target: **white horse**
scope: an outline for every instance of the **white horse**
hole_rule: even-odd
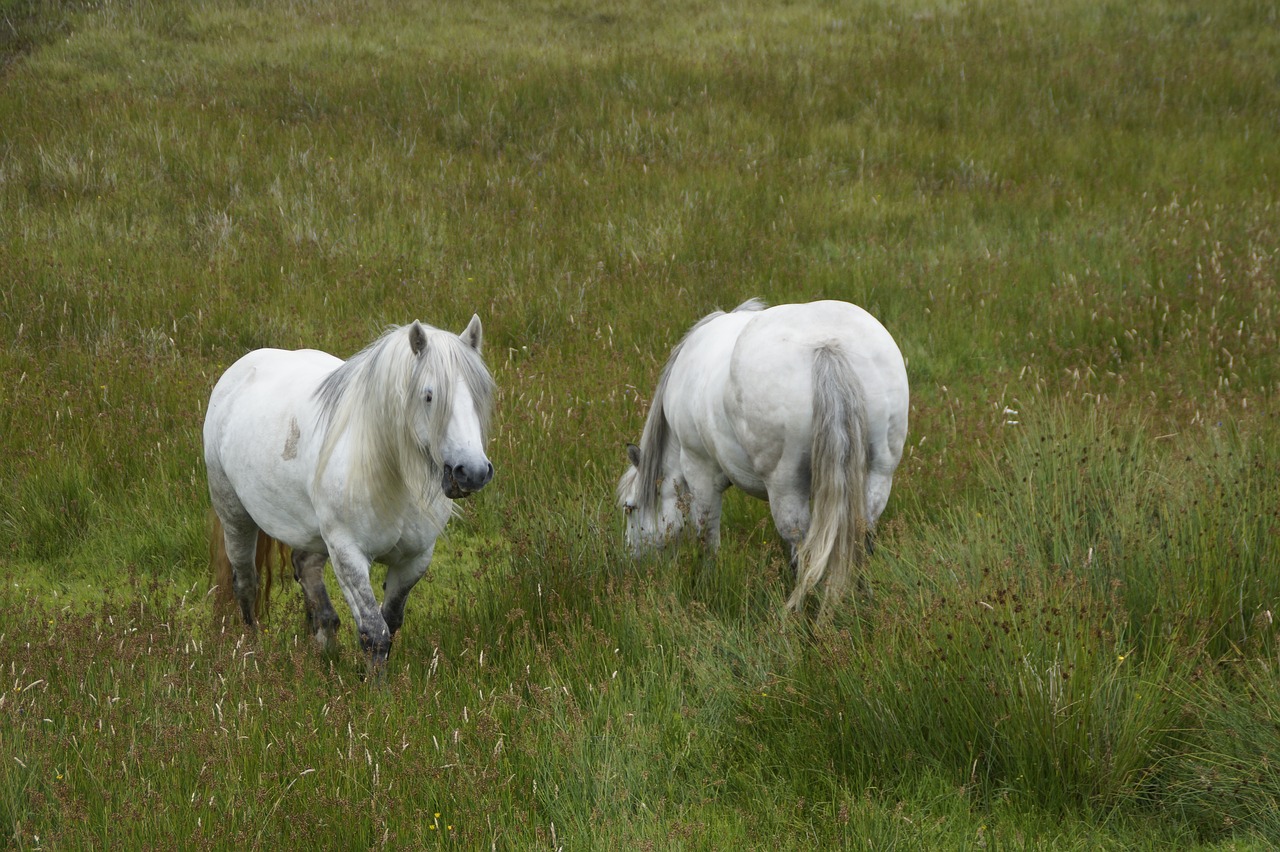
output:
[[[731,484],[768,503],[778,532],[790,546],[795,585],[787,606],[799,612],[809,591],[825,581],[823,612],[847,590],[853,565],[861,567],[871,547],[871,533],[888,500],[892,478],[901,457],[907,428],[909,392],[903,356],[887,330],[864,309],[838,300],[770,307],[752,299],[729,313],[716,312],[700,320],[675,347],[661,374],[639,445],[628,445],[630,466],[618,482],[618,500],[627,517],[626,540],[634,555],[664,544],[682,529],[687,510],[700,539],[713,551],[718,547],[722,494]]]
[[[453,502],[486,486],[494,471],[483,449],[495,386],[481,358],[482,326],[475,315],[460,336],[417,322],[391,329],[346,362],[318,350],[253,350],[228,368],[213,389],[204,424],[204,449],[212,504],[220,524],[235,595],[246,625],[253,625],[263,551],[258,545],[260,532],[291,547],[295,576],[303,586],[309,620],[321,645],[329,644],[338,624],[322,580],[327,557],[353,614],[361,647],[375,667],[386,661],[393,637],[402,624],[407,596],[429,567],[435,543],[453,512]],[[370,563],[376,560],[388,566],[381,608],[370,585]]]

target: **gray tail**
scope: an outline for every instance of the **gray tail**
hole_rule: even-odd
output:
[[[855,567],[860,570],[866,558],[865,540],[867,531],[865,485],[867,459],[864,392],[844,354],[833,343],[816,348],[813,366],[813,431],[811,457],[811,519],[808,532],[800,548],[795,588],[787,604],[794,612],[803,609],[807,593],[825,583],[819,617],[840,600],[848,589]]]

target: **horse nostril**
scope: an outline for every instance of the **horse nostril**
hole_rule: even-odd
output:
[[[477,490],[491,480],[494,469],[492,463],[487,461],[482,465],[469,466],[465,464],[446,466],[446,473],[454,481],[468,490]]]

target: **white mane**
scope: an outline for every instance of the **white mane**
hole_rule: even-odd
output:
[[[477,410],[483,432],[487,434],[494,384],[477,351],[456,335],[422,324],[417,324],[426,334],[426,347],[415,355],[410,340],[413,324],[391,328],[327,377],[316,391],[324,434],[315,475],[318,484],[341,438],[346,437],[351,448],[347,500],[368,499],[379,513],[393,511],[408,501],[431,504],[443,499],[442,482],[443,464],[438,453],[453,415],[453,385],[459,375],[465,381]],[[429,440],[425,447],[420,444],[414,431],[414,415],[423,404],[422,390],[429,386],[433,393]]]

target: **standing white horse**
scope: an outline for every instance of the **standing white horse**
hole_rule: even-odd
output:
[[[393,637],[402,624],[407,595],[429,568],[435,542],[452,514],[453,501],[485,487],[494,473],[484,449],[494,384],[481,358],[482,326],[475,315],[460,336],[416,322],[390,330],[346,362],[320,351],[263,349],[250,352],[228,368],[212,391],[204,426],[204,447],[212,505],[221,523],[225,553],[234,577],[234,591],[246,624],[254,625],[258,579],[255,559],[260,531],[292,548],[295,575],[303,587],[309,619],[319,642],[327,645],[338,625],[322,579],[327,556],[355,620],[360,644],[375,667],[386,661]],[[370,563],[376,560],[388,566],[381,608],[370,585]]]
[[[627,517],[626,540],[635,555],[665,543],[682,529],[686,509],[707,548],[718,548],[722,493],[732,484],[768,503],[778,532],[790,545],[795,584],[787,606],[799,612],[809,591],[825,581],[822,612],[838,601],[848,587],[852,567],[866,561],[874,526],[888,501],[892,477],[901,457],[907,428],[909,392],[903,356],[887,330],[864,309],[838,300],[770,307],[752,299],[729,313],[716,312],[700,320],[675,347],[661,374],[639,446],[627,446],[631,465],[618,484],[618,500]]]

